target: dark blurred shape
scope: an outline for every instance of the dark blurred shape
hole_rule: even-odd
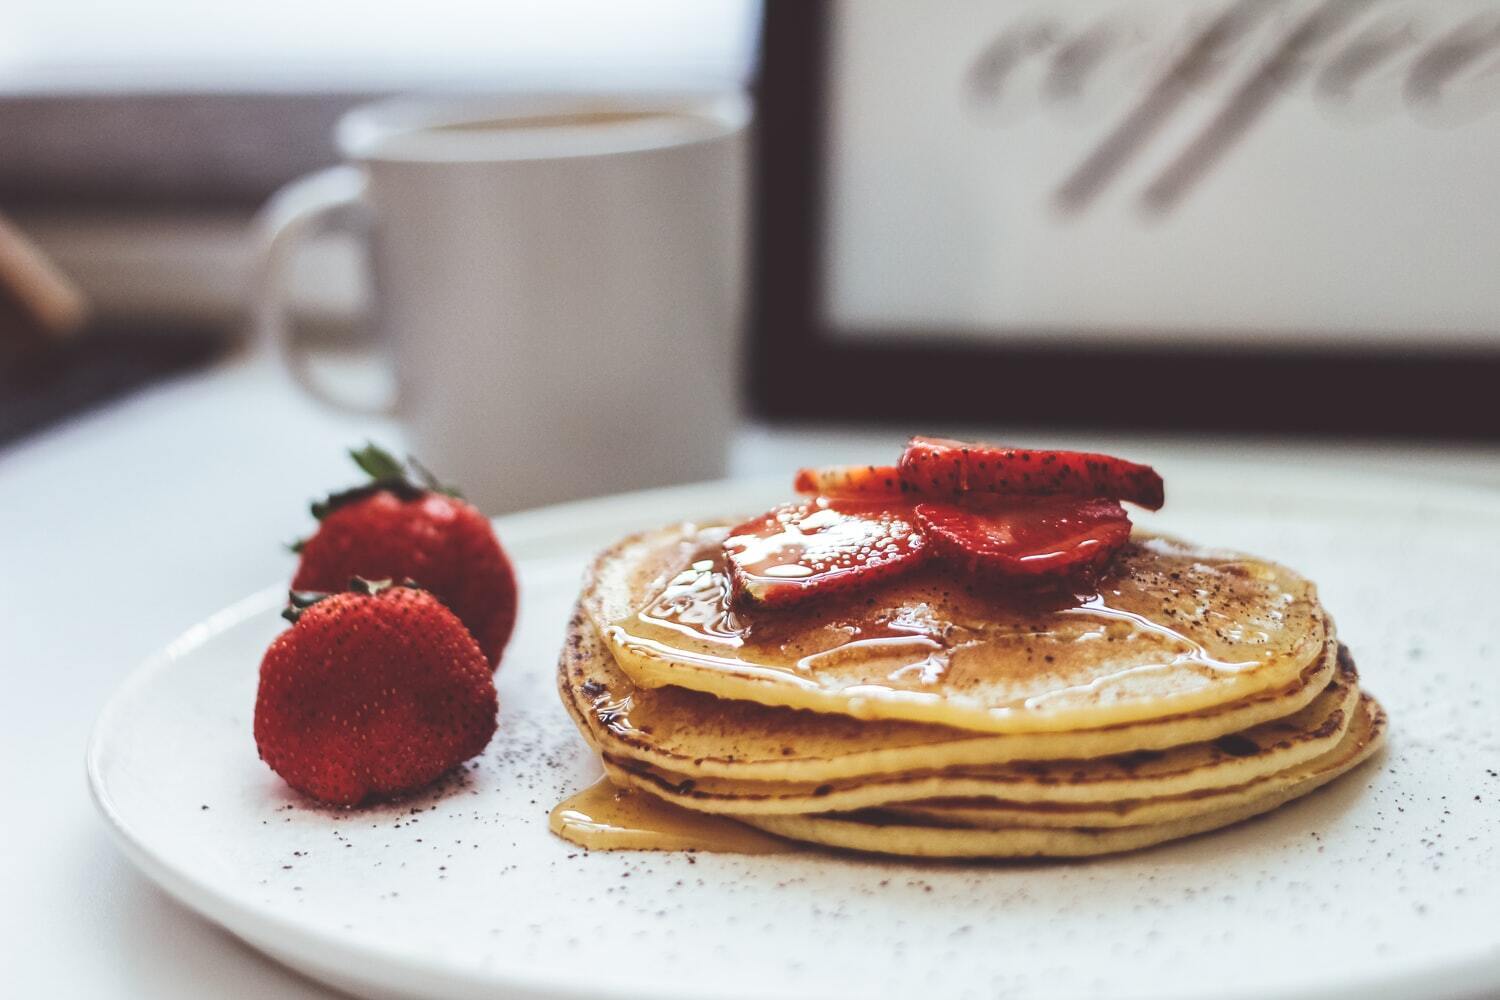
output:
[[[140,93],[117,94],[8,95],[0,104],[0,134],[9,137],[0,164],[0,204],[11,206],[62,205],[72,209],[90,206],[256,206],[288,180],[337,160],[332,140],[333,126],[344,111],[377,95],[357,92],[320,94]]]
[[[1327,0],[1290,32],[1235,91],[1228,101],[1188,146],[1145,190],[1142,197],[1145,204],[1155,211],[1169,210],[1209,171],[1231,146],[1240,141],[1268,109],[1278,94],[1288,89],[1310,68],[1309,54],[1371,5],[1375,0]]]
[[[1223,52],[1244,37],[1270,9],[1270,5],[1258,0],[1240,0],[1228,7],[1199,33],[1183,53],[1118,126],[1110,132],[1056,192],[1055,199],[1059,207],[1069,210],[1082,209],[1132,159],[1146,142],[1169,121],[1176,110],[1210,74],[1223,66]]]
[[[1493,55],[1500,46],[1500,15],[1491,14],[1471,19],[1460,25],[1421,54],[1413,66],[1406,85],[1406,96],[1415,104],[1441,105],[1446,87],[1464,71],[1476,65],[1485,56]]]
[[[206,365],[224,355],[233,341],[224,332],[198,329],[135,328],[115,325],[96,328],[44,349],[0,358],[0,447],[71,417],[159,381]]]
[[[1378,69],[1389,64],[1394,58],[1417,41],[1418,36],[1411,21],[1391,20],[1387,19],[1368,26],[1355,36],[1338,55],[1332,58],[1318,75],[1314,90],[1320,98],[1346,103],[1353,98],[1360,84]]]
[[[973,100],[984,103],[995,103],[1016,67],[1031,56],[1046,51],[1056,44],[1060,28],[1049,20],[1026,24],[1000,36],[980,54],[970,69],[966,86]],[[1069,90],[1081,73],[1055,75],[1067,82],[1054,85],[1054,89]],[[1071,64],[1081,61],[1075,51]]]

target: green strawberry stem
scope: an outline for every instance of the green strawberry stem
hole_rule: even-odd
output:
[[[336,492],[309,505],[312,515],[320,521],[337,509],[383,491],[391,492],[404,501],[416,500],[429,493],[437,493],[461,499],[461,494],[456,488],[439,482],[434,475],[410,455],[404,464],[390,453],[369,441],[363,448],[350,450],[349,454],[358,467],[371,478],[368,483]]]
[[[332,596],[333,592],[289,590],[288,595],[288,605],[281,613],[281,617],[294,624],[299,620],[306,609]],[[372,597],[394,587],[413,589],[423,589],[416,581],[407,578],[398,583],[391,579],[371,580],[356,576],[352,578],[346,591]]]
[[[281,613],[281,617],[294,624],[299,621],[304,611],[318,602],[327,598],[332,595],[326,592],[290,590],[288,594],[288,603]]]
[[[375,481],[404,478],[407,471],[393,455],[371,442],[367,442],[364,448],[356,450],[351,449],[349,453],[354,462]]]

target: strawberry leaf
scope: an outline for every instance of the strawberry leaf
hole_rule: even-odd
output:
[[[406,471],[401,462],[388,452],[371,442],[367,442],[363,449],[350,449],[349,454],[359,468],[368,474],[371,479],[378,481],[406,477]]]

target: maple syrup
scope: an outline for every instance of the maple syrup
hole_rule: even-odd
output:
[[[617,787],[604,777],[558,804],[548,817],[551,832],[588,850],[650,850],[753,854],[779,853],[798,849],[791,843],[723,817],[697,813],[657,799],[645,793]]]

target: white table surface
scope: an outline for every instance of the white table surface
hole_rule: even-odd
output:
[[[0,832],[0,993],[20,997],[327,997],[330,992],[280,968],[166,898],[115,851],[89,803],[83,775],[83,749],[92,721],[113,688],[137,662],[191,624],[231,601],[289,574],[293,560],[278,544],[308,529],[305,500],[352,478],[344,447],[366,439],[400,440],[391,426],[332,415],[305,401],[271,368],[246,358],[129,399],[0,452],[0,584],[7,690],[0,697],[0,777],[8,805]],[[1111,450],[1157,464],[1170,482],[1173,465],[1224,454],[1287,466],[1327,463],[1500,485],[1500,447],[1234,439],[1211,442],[1176,436],[1004,434],[1003,429],[983,429],[985,436]],[[906,434],[855,427],[776,429],[746,426],[733,445],[730,470],[737,476],[790,470],[800,464],[888,460]]]

